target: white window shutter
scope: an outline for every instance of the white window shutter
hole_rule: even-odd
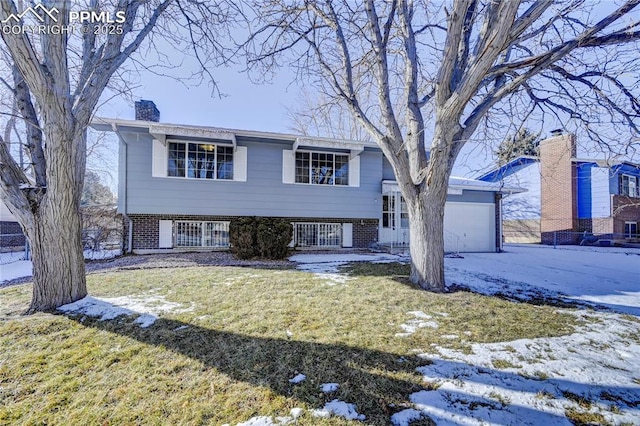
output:
[[[154,139],[152,145],[152,177],[167,177],[167,171],[168,167],[167,158],[167,146],[158,140]]]
[[[234,154],[233,165],[233,181],[247,182],[247,147],[242,146],[238,146]]]
[[[348,173],[349,181],[349,186],[354,187],[360,187],[360,156],[355,156],[349,160],[349,175]]]
[[[342,247],[348,248],[353,247],[353,224],[351,223],[342,223]]]
[[[295,156],[292,150],[283,150],[283,161],[282,178],[282,182],[286,184],[293,184],[295,181]]]
[[[172,232],[173,228],[173,224],[171,220],[159,220],[159,248],[172,248],[173,244],[173,237]]]

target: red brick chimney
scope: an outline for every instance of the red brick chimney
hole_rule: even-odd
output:
[[[542,242],[547,244],[554,243],[554,232],[556,232],[556,243],[567,243],[574,240],[575,236],[568,234],[561,234],[557,231],[574,231],[577,215],[576,184],[576,169],[572,162],[572,158],[576,157],[576,144],[574,135],[565,134],[558,130],[551,132],[553,136],[540,142],[541,203],[541,224]]]

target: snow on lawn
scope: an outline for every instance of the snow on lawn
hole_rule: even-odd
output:
[[[0,264],[0,286],[6,281],[12,280],[20,277],[31,276],[32,274],[32,262],[25,260],[20,260],[18,261],[13,261],[12,263],[4,264]]]
[[[170,312],[187,312],[193,310],[193,307],[185,308],[180,304],[168,301],[161,296],[155,296],[151,295],[136,297],[131,296],[112,298],[99,298],[88,296],[75,302],[59,307],[58,310],[67,314],[82,314],[91,317],[95,317],[102,321],[114,319],[121,316],[137,316],[133,323],[139,324],[141,328],[147,328],[154,324],[160,314]]]
[[[400,325],[400,328],[404,331],[401,333],[396,333],[395,337],[406,337],[416,332],[418,329],[427,327],[436,328],[436,330],[439,326],[437,322],[430,320],[434,317],[430,316],[421,311],[411,311],[406,314],[415,317]]]
[[[299,254],[291,256],[289,260],[298,263],[297,269],[313,273],[316,278],[325,284],[330,285],[345,284],[349,278],[346,274],[339,273],[340,267],[352,262],[373,262],[377,263],[400,262],[407,262],[407,256],[382,253],[372,254],[344,254]]]
[[[498,294],[518,300],[555,300],[593,307],[601,311],[579,311],[575,313],[585,321],[572,335],[552,338],[526,339],[509,342],[473,345],[471,354],[440,347],[436,348],[440,355],[426,354],[422,356],[433,363],[417,369],[424,377],[426,389],[409,396],[413,407],[394,414],[391,420],[394,425],[408,425],[413,421],[429,416],[439,425],[536,424],[572,425],[568,416],[590,413],[594,423],[640,424],[640,324],[636,318],[619,315],[625,313],[640,316],[640,250],[591,247],[562,247],[507,245],[504,253],[465,253],[462,258],[446,258],[445,266],[447,284],[465,286],[475,292],[491,295]],[[340,275],[339,266],[355,261],[407,261],[402,256],[376,255],[313,255],[295,256],[291,259],[300,263],[298,268],[318,274],[329,273]],[[400,337],[437,324],[430,315],[420,311],[407,312],[412,318],[398,327],[405,333],[397,333]]]
[[[349,420],[365,420],[366,416],[358,413],[355,405],[335,399],[326,403],[322,409],[317,409],[312,411],[312,415],[315,417],[326,418],[333,416],[343,417]]]
[[[445,277],[448,285],[460,285],[478,293],[492,295],[498,294],[518,300],[548,299],[588,306],[605,307],[617,312],[640,316],[640,249],[569,246],[559,246],[556,250],[552,246],[536,245],[505,245],[503,253],[463,253],[460,258],[445,258]],[[407,255],[396,255],[381,253],[366,254],[303,254],[291,256],[290,260],[298,263],[298,269],[310,272],[329,283],[343,283],[350,278],[339,272],[340,267],[351,262],[409,262]]]
[[[339,388],[339,384],[337,383],[325,383],[321,385],[321,391],[324,393],[329,393],[336,392]]]
[[[306,376],[303,374],[298,374],[291,379],[289,379],[289,382],[293,384],[298,384],[306,380]]]
[[[565,416],[567,411],[595,413],[600,416],[601,423],[624,424],[638,424],[640,420],[640,343],[637,323],[623,318],[616,314],[592,313],[581,311],[578,315],[589,321],[572,335],[552,338],[526,339],[502,343],[472,345],[472,354],[467,355],[455,350],[439,348],[440,356],[423,355],[433,363],[418,369],[433,390],[425,390],[412,394],[410,398],[415,407],[395,414],[391,422],[396,425],[409,425],[410,420],[428,416],[439,425],[512,424],[572,424]]]
[[[640,249],[632,249],[568,246],[554,248],[550,246],[534,245],[505,245],[505,253],[464,253],[462,259],[450,258],[445,259],[445,276],[448,284],[458,284],[468,287],[475,292],[492,295],[499,293],[518,300],[550,298],[569,302],[604,306],[616,312],[627,313],[640,316]]]
[[[13,252],[11,253],[4,253],[0,254],[0,286],[7,281],[23,277],[28,277],[32,275],[32,262],[29,260],[21,260],[24,256],[24,252]],[[84,257],[88,260],[101,260],[113,258],[120,255],[122,251],[118,250],[100,250],[96,251],[90,250],[84,250]]]

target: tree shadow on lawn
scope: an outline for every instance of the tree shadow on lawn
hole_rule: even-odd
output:
[[[470,287],[461,283],[449,284],[446,289],[446,293],[466,292],[484,295],[491,297],[497,297],[504,300],[517,303],[524,303],[537,306],[547,306],[563,308],[586,309],[608,312],[615,312],[640,316],[640,309],[623,305],[597,303],[575,299],[568,295],[561,293],[554,294],[553,292],[538,288],[526,283],[507,280],[485,274],[475,273],[474,277],[485,281],[493,286],[501,287],[505,290],[486,294],[475,291]],[[410,264],[395,262],[385,263],[353,262],[341,267],[340,272],[357,277],[384,277],[417,290],[423,290],[409,280]]]
[[[336,398],[356,405],[358,412],[365,415],[367,424],[388,425],[390,416],[397,412],[410,407],[409,398],[411,394],[428,388],[430,384],[422,384],[422,376],[416,369],[428,368],[432,361],[415,356],[372,350],[340,344],[331,344],[250,336],[206,328],[170,319],[159,318],[150,328],[141,328],[136,324],[124,320],[101,321],[82,315],[71,316],[83,325],[125,336],[146,344],[159,346],[203,363],[207,368],[213,368],[235,380],[259,387],[267,387],[277,394],[294,399],[314,408],[322,408],[325,403]],[[457,408],[465,404],[474,418],[492,421],[490,409],[504,409],[496,400],[447,389],[444,393],[432,388],[433,395]],[[522,380],[520,375],[491,369],[483,368],[488,384],[505,383],[505,389]],[[519,406],[516,413],[527,418],[544,418],[551,424],[566,422],[564,417],[532,408]],[[437,366],[447,365],[448,372],[470,367],[465,364],[437,359]],[[339,382],[340,388],[336,393],[324,394],[319,390],[322,383]],[[294,385],[288,381],[299,373],[306,374],[306,381]],[[415,380],[397,378],[403,374],[415,375]],[[483,374],[477,374],[473,380],[482,380]],[[616,389],[607,388],[608,393],[616,393]],[[419,424],[430,423],[427,418]],[[542,381],[540,389],[547,389]],[[255,413],[252,415],[264,415],[269,413]]]

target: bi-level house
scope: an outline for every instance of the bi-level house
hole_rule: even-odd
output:
[[[376,244],[409,245],[408,215],[391,167],[376,144],[365,141],[345,141],[267,132],[160,123],[158,110],[151,100],[136,102],[136,120],[96,119],[93,128],[115,132],[119,138],[119,167],[118,210],[125,219],[126,248],[129,252],[146,253],[171,250],[195,250],[228,248],[228,224],[234,217],[251,216],[286,218],[294,224],[293,246],[301,248],[366,248]],[[451,178],[445,217],[445,238],[447,251],[497,251],[501,249],[500,200],[503,190],[499,184],[468,179]]]
[[[584,231],[611,239],[634,240],[638,238],[638,224],[640,220],[640,165],[631,162],[576,158],[576,136],[557,131],[549,138],[540,142],[540,157],[522,156],[479,177],[483,181],[524,188],[528,191],[505,197],[503,201],[504,234],[506,242],[539,242],[550,243],[554,241],[558,243],[577,243]]]

